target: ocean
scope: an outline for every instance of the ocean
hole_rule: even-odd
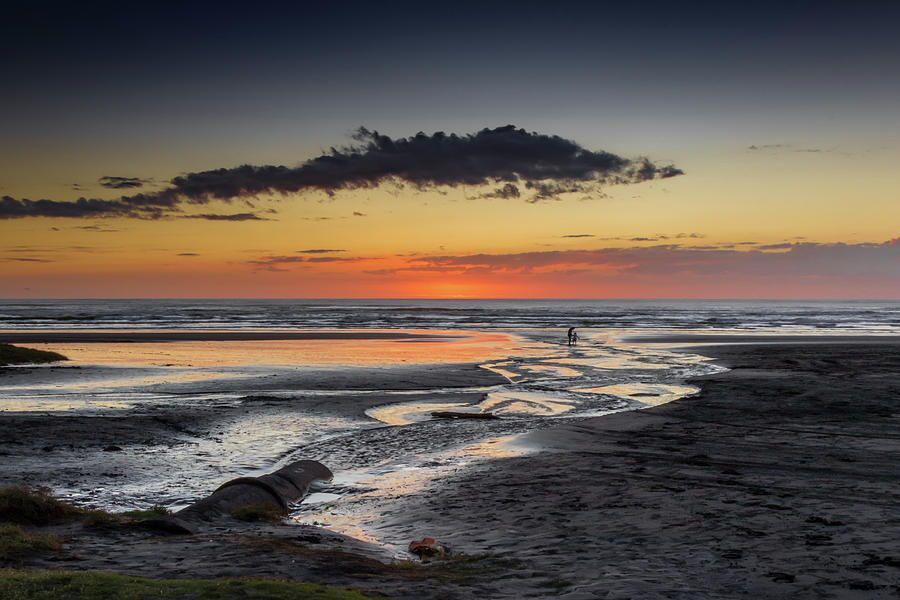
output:
[[[471,329],[580,327],[622,329],[717,330],[891,334],[900,332],[900,301],[683,300],[244,300],[238,299],[218,300],[0,300],[0,329],[58,329],[62,328],[119,329],[249,329],[336,328]]]

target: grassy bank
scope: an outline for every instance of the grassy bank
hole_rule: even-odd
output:
[[[361,600],[367,597],[357,591],[337,588],[311,583],[299,583],[260,579],[236,578],[185,580],[162,580],[94,572],[44,571],[28,571],[12,569],[0,569],[0,597],[11,600],[48,600],[62,598],[82,600],[137,600],[145,598],[164,600],[211,600],[256,599],[277,600],[281,599],[340,600]]]
[[[38,350],[29,348],[20,347],[9,344],[0,344],[0,366],[4,366],[18,364],[47,363],[68,360],[65,356],[54,352]]]

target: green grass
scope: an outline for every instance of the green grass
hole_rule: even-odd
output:
[[[137,521],[152,518],[157,518],[171,514],[170,510],[160,505],[154,505],[148,509],[127,511],[120,513],[115,513],[120,516],[129,519]]]
[[[16,364],[44,363],[68,360],[65,356],[54,352],[37,350],[29,348],[19,347],[8,344],[0,344],[0,366]]]
[[[235,509],[230,513],[236,519],[249,522],[262,521],[272,523],[280,523],[284,518],[284,514],[279,510],[273,506],[263,503],[244,506]]]
[[[52,496],[50,489],[41,487],[16,486],[12,487],[0,488],[0,521],[4,521],[23,524],[40,525],[46,524],[66,518],[83,515],[84,511]]]
[[[20,526],[10,523],[0,523],[0,562],[11,562],[20,563],[24,558],[33,554],[49,551],[56,551],[62,549],[62,542],[58,537],[44,533],[30,533],[23,530]],[[7,598],[2,593],[1,598]]]
[[[112,513],[97,509],[76,507],[53,496],[50,489],[42,487],[16,486],[0,488],[0,522],[9,522],[30,525],[44,525],[72,518],[81,518],[87,526],[132,522],[169,515],[170,511],[165,507],[156,505],[147,509],[126,511],[121,513]]]
[[[56,600],[62,598],[77,600],[218,600],[245,599],[276,600],[361,600],[367,598],[359,592],[311,583],[299,583],[260,579],[234,578],[207,580],[160,580],[92,572],[46,571],[29,571],[6,569],[0,571],[0,598],[7,600]]]

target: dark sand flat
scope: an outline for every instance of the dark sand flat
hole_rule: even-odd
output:
[[[491,563],[466,578],[410,580],[355,555],[377,556],[376,550],[293,527],[254,529],[227,526],[200,536],[170,538],[116,529],[73,531],[62,562],[36,561],[32,564],[162,576],[265,575],[339,583],[405,598],[612,598],[619,599],[896,598],[900,592],[900,374],[900,344],[831,343],[722,346],[695,348],[733,370],[694,381],[703,388],[699,395],[655,408],[579,421],[526,436],[524,443],[545,448],[541,453],[477,464],[404,499],[385,517],[378,535],[399,545],[427,536],[451,543],[460,553],[486,553],[511,562]],[[350,554],[317,555],[317,549],[344,547]]]
[[[530,434],[525,441],[551,450],[542,454],[493,462],[446,482],[400,508],[402,516],[385,526],[399,537],[414,531],[456,544],[461,550],[517,557],[529,566],[500,581],[486,597],[557,596],[575,598],[897,598],[900,586],[900,344],[801,344],[695,348],[696,353],[713,354],[733,370],[696,381],[703,389],[699,395],[655,408],[607,416]]]
[[[780,334],[764,335],[740,333],[690,334],[680,333],[661,333],[657,334],[625,335],[625,341],[635,343],[663,343],[684,345],[699,344],[844,344],[900,344],[900,336],[892,335],[834,335],[830,334],[814,335],[806,335]]]

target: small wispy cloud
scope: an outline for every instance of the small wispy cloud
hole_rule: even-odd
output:
[[[255,213],[235,213],[233,214],[205,214],[185,215],[181,218],[192,219],[200,219],[212,221],[232,221],[236,222],[247,221],[270,221],[274,219],[262,217]]]
[[[103,176],[98,179],[99,184],[104,187],[110,189],[131,189],[143,187],[143,186],[150,181],[135,177],[109,176]]]

